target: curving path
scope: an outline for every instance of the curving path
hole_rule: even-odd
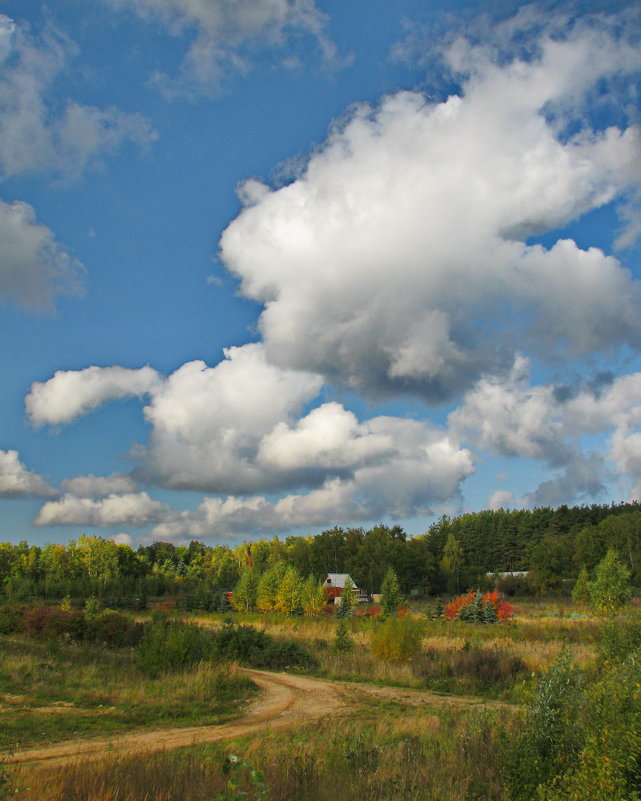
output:
[[[293,727],[341,710],[347,712],[348,706],[364,694],[406,705],[431,707],[484,705],[479,699],[440,695],[424,691],[326,680],[283,673],[274,673],[248,669],[244,670],[263,691],[241,718],[219,725],[143,730],[126,734],[67,741],[47,746],[37,746],[15,752],[8,761],[13,763],[58,765],[79,759],[97,759],[106,755],[157,751],[236,738],[268,729],[276,730]]]

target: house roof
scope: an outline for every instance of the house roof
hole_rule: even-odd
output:
[[[342,588],[344,588],[346,581],[348,578],[354,583],[349,574],[345,573],[328,573],[324,583],[328,586],[332,586]]]

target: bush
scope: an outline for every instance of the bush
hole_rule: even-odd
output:
[[[143,672],[152,677],[158,676],[163,672],[181,669],[205,660],[212,659],[214,650],[214,633],[193,624],[188,624],[176,620],[172,620],[157,612],[151,622],[145,626],[138,652],[138,666]]]
[[[144,630],[144,624],[136,622],[117,612],[110,610],[106,610],[97,616],[85,621],[86,628],[85,635],[87,640],[101,643],[110,647],[134,647],[140,643]]]
[[[578,685],[578,675],[568,652],[563,652],[548,672],[539,678],[535,696],[520,734],[512,743],[506,743],[505,764],[506,779],[510,797],[515,801],[528,801],[538,796],[538,788],[553,778],[566,772],[574,762],[579,745],[580,733],[576,725],[577,710],[580,700]]]
[[[484,648],[466,645],[463,649],[452,654],[432,648],[417,656],[413,664],[413,672],[427,684],[444,679],[457,679],[473,685],[475,689],[503,689],[513,684],[515,680],[526,675],[528,671],[526,664],[518,657],[508,653],[498,647]]]
[[[214,633],[214,649],[218,658],[237,662],[241,664],[257,668],[276,669],[298,668],[307,669],[314,667],[316,663],[315,658],[295,642],[275,640],[262,631],[248,625],[238,626],[228,622],[220,631]]]
[[[407,618],[399,619],[390,617],[381,624],[373,634],[371,642],[372,653],[375,658],[384,661],[406,661],[412,659],[420,652],[423,626],[419,621]]]
[[[641,618],[630,621],[622,621],[610,622],[601,629],[597,650],[600,664],[606,663],[617,664],[622,662],[634,651],[638,651],[641,647]]]
[[[0,634],[4,635],[16,633],[23,630],[23,623],[24,617],[29,607],[23,604],[5,604],[0,606]]]
[[[465,622],[481,623],[485,624],[508,621],[514,611],[512,605],[504,601],[500,593],[496,590],[482,594],[478,591],[470,590],[467,594],[459,596],[445,607],[445,617],[450,620],[458,619]]]
[[[29,637],[48,639],[55,639],[65,636],[75,640],[83,640],[85,633],[85,619],[83,613],[79,611],[67,611],[58,607],[38,606],[33,606],[24,611],[22,631]]]

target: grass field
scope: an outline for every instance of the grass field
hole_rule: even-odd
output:
[[[277,801],[344,799],[348,801],[568,801],[572,798],[630,801],[641,796],[641,662],[627,657],[641,644],[641,616],[634,606],[615,619],[595,617],[566,601],[516,601],[517,614],[512,624],[482,625],[432,619],[420,605],[410,612],[411,624],[420,631],[420,651],[407,660],[387,661],[374,657],[370,640],[380,622],[366,618],[349,622],[353,649],[338,653],[333,646],[336,622],[331,618],[287,618],[274,615],[235,615],[235,621],[254,624],[276,638],[295,639],[318,659],[313,672],[320,677],[477,696],[485,700],[482,706],[410,704],[400,691],[396,696],[358,695],[359,701],[310,725],[298,724],[286,730],[257,734],[240,740],[159,753],[108,757],[99,761],[54,767],[11,767],[7,786],[19,801],[212,801],[216,799],[262,798]],[[251,690],[234,668],[206,665],[148,680],[138,672],[131,651],[109,651],[96,647],[38,643],[11,636],[4,639],[0,667],[4,749],[17,742],[33,743],[97,732],[118,732],[132,726],[160,726],[223,720],[233,715],[240,698]],[[222,765],[227,755],[236,754],[237,789],[227,787]],[[214,629],[224,625],[221,615],[189,616],[189,620]],[[257,787],[255,770],[261,770],[268,790]]]
[[[3,637],[0,655],[0,749],[73,738],[85,735],[114,733],[138,727],[222,722],[237,713],[239,701],[251,694],[254,688],[250,680],[231,666],[198,665],[195,669],[165,674],[157,679],[150,679],[139,671],[132,649],[114,650],[95,646],[58,643],[54,645],[16,636]]]

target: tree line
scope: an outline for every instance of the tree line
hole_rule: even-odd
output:
[[[409,537],[401,526],[378,525],[370,529],[336,527],[312,536],[263,539],[232,547],[225,545],[210,546],[194,540],[185,546],[160,541],[136,549],[96,535],[83,535],[65,545],[52,543],[39,545],[0,543],[0,596],[10,600],[71,597],[132,598],[171,595],[196,596],[234,589],[247,571],[251,574],[242,581],[256,583],[268,570],[282,577],[290,566],[301,581],[311,578],[307,592],[329,572],[349,573],[358,587],[368,593],[379,593],[388,568],[393,568],[403,593],[431,594],[457,592],[494,583],[487,575],[516,571],[528,571],[527,578],[501,579],[508,591],[543,593],[569,591],[582,568],[592,572],[609,550],[614,549],[629,571],[632,585],[641,588],[641,509],[637,503],[514,510],[481,511],[451,518],[444,516],[420,536]]]

